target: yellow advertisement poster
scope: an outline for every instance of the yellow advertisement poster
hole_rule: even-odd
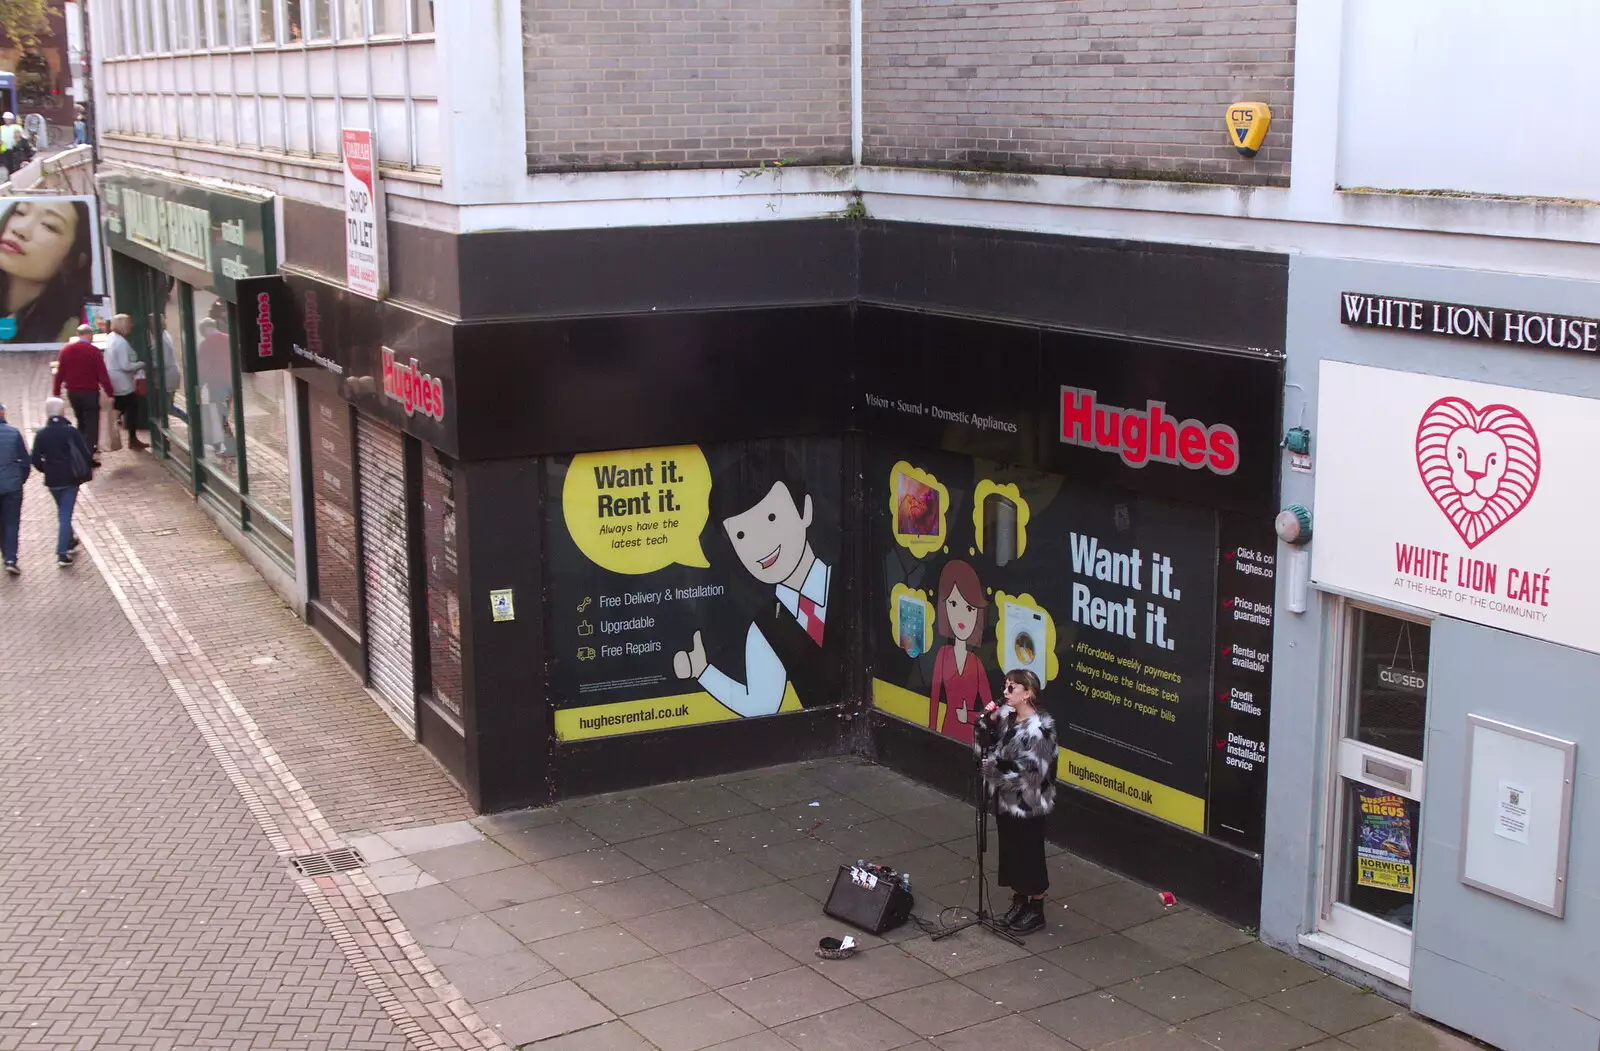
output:
[[[710,446],[677,446],[584,453],[553,463],[548,517],[550,676],[556,700],[555,732],[559,740],[576,740],[775,715],[840,702],[849,617],[836,579],[842,470],[837,440],[799,439]]]
[[[1398,795],[1360,786],[1356,791],[1357,819],[1357,885],[1407,894],[1414,894],[1413,833],[1408,801]]]

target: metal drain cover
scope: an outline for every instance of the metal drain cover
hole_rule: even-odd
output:
[[[364,866],[364,860],[356,850],[347,847],[325,853],[296,856],[290,858],[290,863],[298,875],[312,877],[330,875],[336,872],[350,871]]]

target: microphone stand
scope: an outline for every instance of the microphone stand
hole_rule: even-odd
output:
[[[977,812],[976,841],[978,884],[978,905],[972,919],[940,930],[931,935],[931,940],[937,941],[973,926],[979,926],[1016,945],[1023,946],[1022,941],[999,924],[987,907],[987,877],[983,865],[988,835],[988,816],[991,797],[990,790],[982,775],[982,764],[991,749],[985,748],[981,754],[975,757],[975,776],[974,795]]]

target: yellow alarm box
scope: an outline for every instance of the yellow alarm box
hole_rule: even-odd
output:
[[[1245,157],[1255,156],[1264,140],[1271,122],[1271,111],[1267,104],[1259,102],[1238,102],[1228,106],[1226,118],[1232,144]]]

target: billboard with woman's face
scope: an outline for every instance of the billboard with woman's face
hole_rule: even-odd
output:
[[[103,290],[96,206],[94,197],[25,196],[0,199],[0,349],[57,349],[73,335],[82,318],[86,302],[98,299]]]

